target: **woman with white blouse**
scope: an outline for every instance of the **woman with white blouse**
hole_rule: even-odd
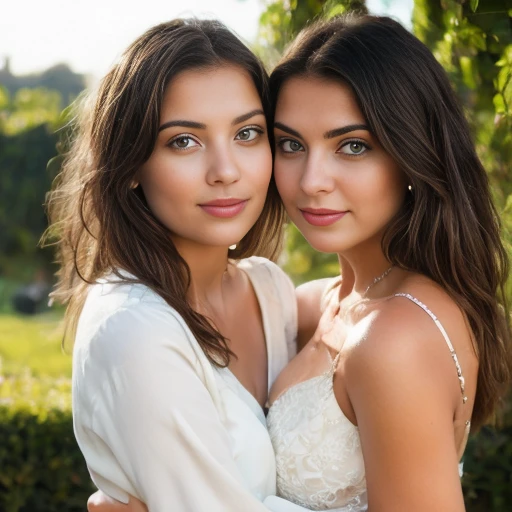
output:
[[[55,297],[67,304],[67,334],[74,342],[73,383],[73,410],[75,434],[95,484],[107,495],[126,504],[130,495],[144,501],[151,512],[239,510],[261,512],[268,509],[263,500],[274,510],[303,510],[275,497],[275,460],[263,413],[271,384],[294,353],[297,327],[295,292],[290,281],[272,261],[280,252],[284,213],[272,176],[272,157],[268,137],[269,104],[266,72],[256,57],[220,23],[212,21],[178,20],[154,27],[134,42],[103,80],[95,97],[83,108],[76,138],[49,201],[53,232],[57,234],[61,271]]]

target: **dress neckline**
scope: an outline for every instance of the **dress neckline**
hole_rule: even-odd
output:
[[[274,360],[270,342],[271,324],[267,309],[263,307],[265,303],[265,293],[260,284],[260,280],[256,279],[245,265],[240,264],[246,260],[240,260],[235,263],[238,269],[246,275],[252,288],[257,300],[260,311],[266,350],[267,362],[267,396],[271,385],[273,372],[272,372]],[[265,417],[265,407],[261,405],[254,395],[245,387],[231,370],[227,367],[220,369],[227,373],[241,391],[255,407],[255,409]]]

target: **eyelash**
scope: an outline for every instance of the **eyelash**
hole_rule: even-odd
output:
[[[338,153],[342,153],[347,156],[352,158],[361,156],[363,154],[367,152],[365,151],[371,150],[371,147],[364,141],[360,139],[349,139],[351,140],[346,140],[340,145],[336,151]],[[305,148],[302,144],[294,139],[286,138],[281,140],[277,143],[282,152],[286,154],[295,154],[301,152]],[[356,154],[344,153],[341,149],[348,145],[353,143],[357,143],[362,145],[366,149],[362,153]],[[288,142],[291,143],[295,143],[299,145],[301,149],[294,151],[288,151],[283,149],[284,144]]]
[[[188,134],[181,134],[171,139],[167,144],[167,146],[179,151],[185,151],[191,148],[190,147],[182,148],[177,147],[172,145],[176,142],[181,139],[188,139],[194,141],[197,145],[201,145],[192,135]],[[248,131],[254,131],[261,135],[265,133],[261,127],[254,125],[250,126],[247,126],[240,129],[236,134],[235,139],[239,136],[241,132]],[[246,143],[252,142],[257,138],[255,137],[249,140],[236,139],[243,143],[248,142]]]

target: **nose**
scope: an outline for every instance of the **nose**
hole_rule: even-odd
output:
[[[310,152],[305,162],[305,166],[300,181],[300,189],[307,195],[314,196],[331,193],[334,189],[335,185],[333,177],[329,170],[328,157],[320,152]]]
[[[208,164],[207,181],[209,185],[222,184],[230,184],[239,180],[241,176],[239,167],[232,148],[227,144],[221,142],[211,147],[211,150]]]

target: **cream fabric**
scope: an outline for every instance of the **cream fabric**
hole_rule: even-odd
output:
[[[257,402],[228,369],[216,369],[207,359],[183,319],[159,296],[143,285],[119,283],[117,276],[110,276],[91,286],[79,323],[74,350],[73,373],[73,413],[75,434],[95,484],[107,494],[123,502],[132,494],[146,503],[150,512],[197,511],[291,512],[304,509],[275,496],[275,460],[262,409]],[[265,332],[269,364],[269,387],[295,351],[297,316],[294,289],[289,279],[276,265],[262,258],[252,257],[237,264],[250,277],[260,305]],[[268,508],[261,502],[268,496]]]

